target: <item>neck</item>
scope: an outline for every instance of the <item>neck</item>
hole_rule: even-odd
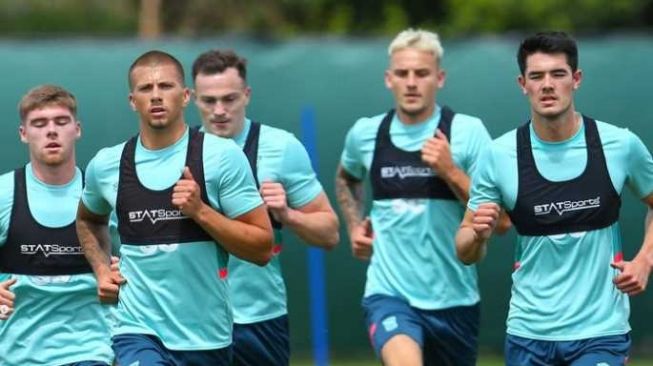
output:
[[[397,115],[400,121],[405,124],[418,124],[423,122],[430,118],[433,114],[435,109],[435,104],[432,104],[425,109],[419,112],[415,113],[407,113],[398,106],[397,105],[396,111],[397,109]]]
[[[167,127],[159,129],[153,128],[142,123],[140,131],[140,139],[144,147],[150,150],[157,150],[165,148],[172,145],[180,139],[185,133],[187,126],[183,120],[182,120],[177,123],[174,123]]]
[[[59,165],[50,165],[31,159],[32,172],[37,179],[49,185],[63,185],[72,181],[76,172],[76,166],[74,154],[71,158]]]
[[[544,141],[555,142],[564,141],[574,136],[580,127],[581,116],[575,112],[571,107],[568,111],[558,116],[552,118],[548,118],[534,113],[532,115],[532,121],[535,132],[540,139]]]

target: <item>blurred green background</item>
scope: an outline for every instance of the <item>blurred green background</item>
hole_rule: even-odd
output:
[[[150,1],[0,0],[0,68],[1,72],[0,107],[7,133],[0,135],[1,154],[0,171],[8,171],[28,161],[25,147],[18,140],[17,100],[30,88],[40,83],[57,83],[71,90],[78,97],[84,136],[78,146],[78,161],[83,167],[99,148],[119,143],[137,132],[137,120],[127,103],[127,69],[135,57],[152,48],[163,49],[178,57],[188,70],[196,55],[210,48],[234,48],[249,59],[249,80],[254,92],[248,116],[300,135],[300,111],[308,105],[316,111],[319,177],[333,202],[333,177],[346,131],[358,117],[379,114],[392,106],[392,98],[383,85],[383,73],[387,63],[386,47],[396,32],[408,26],[421,26],[442,32],[445,51],[443,65],[447,72],[447,83],[437,100],[459,111],[481,117],[494,138],[526,121],[529,106],[517,87],[516,49],[521,38],[532,30],[556,28],[573,32],[579,40],[580,64],[585,77],[577,96],[577,109],[595,118],[632,129],[649,147],[653,142],[651,91],[653,46],[650,30],[652,1],[512,1],[508,0],[442,1],[299,1]],[[359,304],[364,285],[366,264],[351,258],[346,232],[342,230],[340,247],[326,255],[328,336],[333,365],[374,365]],[[481,365],[500,364],[510,287],[514,233],[493,240],[486,260],[478,266],[482,294]],[[282,256],[288,287],[294,365],[310,364],[310,344],[306,248],[291,235]],[[653,351],[653,294],[649,292],[632,300],[633,365],[653,364],[645,360]],[[621,216],[627,258],[631,258],[641,243],[645,208],[626,191]],[[187,120],[193,124],[200,123],[193,104],[187,110]]]

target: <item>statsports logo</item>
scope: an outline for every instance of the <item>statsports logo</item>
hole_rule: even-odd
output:
[[[183,214],[181,210],[152,209],[150,210],[146,210],[130,211],[128,214],[130,224],[131,223],[139,223],[148,220],[152,225],[160,221],[181,220],[188,219],[188,217]]]
[[[36,255],[41,254],[46,258],[52,255],[60,256],[61,255],[83,255],[83,251],[81,246],[68,246],[56,244],[28,244],[24,245],[20,245],[21,255]]]
[[[554,202],[543,204],[533,206],[534,210],[534,214],[537,216],[546,215],[550,214],[554,212],[561,216],[567,212],[582,210],[592,209],[600,207],[600,196],[596,196],[598,197],[593,198],[575,201],[568,200],[564,201]]]
[[[431,177],[435,176],[434,171],[429,167],[400,166],[390,166],[386,167],[381,167],[381,176],[383,179],[394,178],[398,176],[401,179],[407,178],[424,177]]]

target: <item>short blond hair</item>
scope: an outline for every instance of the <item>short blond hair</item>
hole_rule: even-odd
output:
[[[399,33],[390,44],[388,48],[388,53],[390,56],[397,51],[407,48],[413,48],[432,53],[439,62],[441,60],[444,54],[444,50],[441,44],[440,39],[437,33],[432,32],[419,29],[415,29],[409,28]]]
[[[24,123],[27,116],[33,110],[49,106],[59,106],[68,109],[74,117],[76,117],[77,105],[74,95],[65,89],[55,85],[40,85],[29,90],[21,99],[18,106],[21,123]]]

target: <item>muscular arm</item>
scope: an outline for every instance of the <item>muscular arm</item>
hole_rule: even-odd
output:
[[[363,186],[362,182],[346,172],[340,164],[337,169],[336,180],[336,191],[339,204],[346,221],[353,255],[357,258],[364,260],[368,260],[372,254],[372,247],[374,234],[372,228],[370,218],[362,219],[362,215],[364,195]]]
[[[288,227],[300,237],[304,241],[310,244],[327,249],[331,249],[336,246],[339,240],[339,224],[338,219],[324,192],[320,192],[318,196],[308,203],[298,208],[294,209],[287,206],[285,191],[283,187],[280,183],[270,182],[264,182],[261,187],[261,193],[265,202],[275,218]]]
[[[112,271],[110,267],[111,259],[111,244],[108,229],[108,224],[109,216],[95,214],[88,210],[84,204],[80,202],[77,213],[76,224],[77,234],[86,257],[94,271],[97,281],[97,288],[98,296],[101,302],[110,303],[117,303],[120,286],[125,282],[119,271]]]
[[[457,257],[464,263],[469,265],[477,262],[484,258],[486,252],[487,242],[495,228],[499,217],[500,209],[498,205],[493,203],[480,204],[476,212],[470,210],[466,210],[463,220],[455,238]]]
[[[97,277],[110,271],[109,265],[110,261],[111,246],[108,228],[109,215],[103,216],[95,214],[87,209],[81,201],[78,207],[76,222],[76,228],[78,237],[84,253],[86,257]]]
[[[226,251],[242,259],[264,267],[271,259],[273,239],[272,228],[264,205],[261,205],[250,211],[233,219],[228,218],[202,202],[201,208],[189,215],[197,223],[217,242],[221,244]]]
[[[363,182],[347,173],[341,165],[338,165],[336,175],[335,186],[338,204],[343,215],[349,232],[351,232],[353,228],[361,224],[363,219],[362,214],[364,202],[364,195]]]
[[[202,201],[201,196],[201,189],[193,177],[188,167],[185,167],[182,178],[177,183],[173,189],[172,204],[181,209],[183,213],[195,221],[206,232],[228,252],[244,260],[263,266],[268,263],[272,255],[273,235],[270,221],[264,205],[259,206],[233,219],[227,217]]]
[[[643,243],[637,255],[630,261],[624,261],[612,263],[613,267],[618,269],[621,272],[615,277],[614,282],[617,288],[621,291],[631,296],[641,293],[646,289],[653,264],[653,194],[649,194],[644,200],[648,207],[648,211],[645,220],[645,230]]]

